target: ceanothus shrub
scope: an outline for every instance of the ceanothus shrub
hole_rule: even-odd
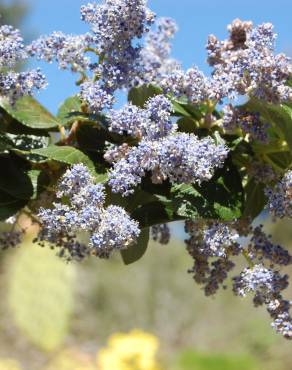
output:
[[[0,28],[0,98],[1,113],[0,136],[0,220],[6,224],[5,232],[0,233],[0,246],[4,249],[16,246],[21,240],[22,232],[17,225],[19,216],[24,213],[40,226],[36,242],[45,246],[52,245],[63,259],[79,261],[89,257],[109,258],[114,252],[120,252],[126,264],[134,262],[145,254],[150,234],[154,240],[167,244],[170,237],[168,223],[180,220],[185,222],[185,229],[189,236],[184,243],[194,263],[189,271],[208,296],[226,287],[226,279],[230,277],[235,295],[242,296],[253,294],[255,306],[265,306],[272,319],[272,327],[286,338],[292,339],[292,319],[289,312],[291,303],[282,293],[288,284],[288,275],[281,273],[281,268],[292,264],[292,257],[286,249],[273,243],[261,226],[254,226],[253,221],[266,208],[274,218],[292,217],[292,67],[290,59],[283,54],[275,54],[275,34],[270,22],[258,26],[236,19],[228,27],[228,39],[221,41],[211,34],[207,43],[207,60],[212,70],[211,76],[206,76],[194,66],[185,71],[171,56],[171,41],[177,29],[175,22],[168,18],[157,19],[144,0],[105,0],[100,4],[90,3],[81,7],[81,18],[88,26],[88,33],[81,35],[67,35],[59,31],[39,38],[26,47],[19,32],[8,25]],[[76,74],[76,83],[80,89],[79,94],[69,97],[60,107],[56,117],[51,114],[31,96],[47,84],[40,70],[17,72],[13,70],[16,63],[30,57],[58,64],[60,69],[69,69]],[[115,110],[116,92],[121,90],[128,93],[128,103]],[[246,265],[238,276],[230,275],[238,260],[241,265],[243,260]]]

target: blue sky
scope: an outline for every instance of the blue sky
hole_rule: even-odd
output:
[[[204,48],[208,34],[212,33],[221,38],[226,37],[226,26],[235,18],[251,20],[256,24],[269,21],[273,23],[278,34],[277,49],[292,55],[292,27],[291,23],[292,7],[292,0],[281,0],[273,1],[251,0],[238,1],[226,0],[149,0],[149,6],[160,16],[170,16],[178,22],[179,31],[173,43],[173,56],[182,62],[185,68],[195,64],[207,74],[208,68],[205,62],[206,56]],[[78,34],[88,30],[87,26],[80,20],[79,10],[81,5],[88,2],[87,0],[31,0],[31,10],[26,23],[34,31],[36,36],[42,34],[48,34],[55,30]],[[49,82],[48,88],[39,95],[39,99],[55,114],[59,104],[68,96],[78,91],[74,85],[74,78],[70,72],[59,71],[56,65],[39,64],[46,75]]]

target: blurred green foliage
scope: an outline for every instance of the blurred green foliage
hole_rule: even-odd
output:
[[[15,0],[9,1],[1,0],[0,3],[0,15],[1,13],[0,21],[0,25],[10,24],[11,25],[15,27],[20,27],[22,24],[28,11],[29,7],[27,2],[23,1]]]
[[[99,348],[104,347],[110,335],[117,332],[127,332],[135,328],[154,334],[160,342],[159,356],[163,370],[221,370],[222,366],[226,370],[236,361],[236,365],[231,370],[258,370],[256,360],[267,370],[289,370],[292,358],[289,342],[285,342],[271,331],[264,312],[252,307],[249,299],[239,299],[224,291],[211,302],[195,284],[187,273],[192,261],[184,250],[182,241],[173,239],[169,245],[162,246],[152,242],[143,260],[127,267],[123,265],[118,255],[110,261],[91,260],[81,264],[67,264],[57,258],[54,251],[34,245],[27,239],[20,248],[3,256],[0,267],[3,272],[0,281],[0,298],[3,302],[0,308],[0,357],[16,358],[21,364],[23,370],[79,370],[91,365],[85,353],[95,358]],[[230,353],[231,349],[234,357],[222,360],[219,355],[213,358],[214,353]],[[236,357],[237,353],[248,353],[248,357]],[[67,342],[73,350],[63,350]],[[54,348],[57,352],[52,354],[45,351]],[[194,352],[185,352],[185,348],[192,348]],[[209,359],[199,353],[207,353]],[[82,362],[87,365],[77,367]],[[73,303],[73,290],[76,297]]]
[[[41,248],[26,241],[14,254],[9,263],[9,268],[7,272],[8,285],[7,290],[9,308],[16,325],[26,336],[31,341],[38,347],[44,350],[49,351],[56,349],[61,345],[68,332],[69,322],[70,316],[73,310],[74,278],[74,265],[66,265],[56,257],[54,252],[48,248]]]
[[[177,370],[258,370],[259,368],[254,359],[248,356],[225,355],[217,354],[219,355],[205,353],[207,354],[198,353],[191,350],[182,353],[179,358],[177,368]]]

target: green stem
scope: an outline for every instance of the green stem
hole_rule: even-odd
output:
[[[247,251],[245,250],[243,250],[242,254],[243,256],[246,260],[250,268],[253,268],[254,266],[254,264],[252,260],[249,256]]]

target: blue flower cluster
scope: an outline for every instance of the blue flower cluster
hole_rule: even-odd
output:
[[[207,45],[208,61],[213,69],[211,78],[206,77],[195,66],[185,72],[181,68],[176,68],[172,72],[166,73],[162,76],[160,84],[165,91],[179,97],[185,96],[191,103],[198,103],[204,100],[209,99],[221,102],[224,98],[233,99],[240,95],[250,95],[267,101],[276,103],[290,99],[292,95],[292,89],[285,84],[292,72],[291,60],[283,54],[274,55],[274,43],[276,36],[273,31],[273,26],[269,23],[263,24],[253,29],[252,22],[243,22],[237,19],[228,28],[230,35],[229,39],[224,41],[220,41],[213,35],[209,36]]]
[[[281,292],[288,286],[288,275],[282,275],[277,271],[267,268],[260,264],[256,264],[243,270],[240,275],[234,278],[233,290],[236,295],[242,296],[246,296],[247,293],[252,292],[255,294],[254,299],[254,305],[259,306],[265,304],[269,313],[273,320],[272,327],[279,333],[288,339],[292,339],[292,319],[289,312],[292,303],[282,298]]]
[[[44,60],[50,63],[55,60],[58,62],[60,69],[65,69],[70,68],[74,71],[82,71],[87,69],[90,64],[90,58],[86,56],[85,51],[91,44],[91,37],[89,34],[73,36],[75,35],[66,35],[61,32],[54,32],[48,36],[42,36],[38,39],[33,41],[27,48],[27,52],[32,56],[37,58],[39,60]]]
[[[275,188],[270,187],[266,188],[265,192],[268,199],[267,207],[269,211],[273,216],[281,218],[286,217],[292,217],[292,172],[290,169],[283,177],[274,187]]]
[[[139,227],[137,222],[131,219],[124,209],[120,207],[112,205],[104,208],[105,196],[104,186],[100,184],[94,184],[94,180],[84,165],[79,164],[66,171],[59,184],[58,188],[57,197],[61,200],[53,204],[53,209],[40,209],[39,213],[39,217],[42,224],[42,228],[39,238],[42,241],[47,241],[61,248],[61,254],[65,254],[69,259],[81,259],[88,255],[94,255],[104,258],[109,257],[114,250],[121,250],[126,248],[135,242],[140,233]],[[89,240],[85,243],[81,243],[79,238]],[[62,203],[62,200],[67,201]]]
[[[163,95],[157,95],[147,101],[145,105],[145,109],[140,108],[129,103],[119,110],[113,110],[108,113],[109,125],[109,130],[121,134],[127,134],[139,138],[145,138],[151,140],[155,140],[166,136],[176,130],[177,126],[171,121],[172,103]]]
[[[213,86],[211,79],[206,77],[197,67],[189,68],[185,73],[181,68],[176,68],[172,73],[166,74],[161,78],[160,85],[163,89],[165,93],[169,93],[178,98],[182,97],[186,97],[190,103],[196,104],[214,96],[217,96],[216,86]]]
[[[90,25],[91,29],[91,41],[94,48],[99,56],[99,63],[90,66],[95,76],[98,76],[100,83],[95,85],[95,96],[99,97],[103,97],[102,101],[105,102],[105,108],[108,108],[110,99],[107,95],[112,95],[117,89],[130,86],[133,82],[137,73],[138,61],[140,57],[140,46],[133,40],[140,39],[147,32],[154,21],[155,15],[148,8],[145,0],[105,0],[102,4],[90,3],[81,7],[81,19]],[[100,106],[100,110],[103,108],[101,103],[94,102],[94,96],[88,96],[83,92],[87,87],[86,85],[82,87],[81,98],[88,103],[89,108]],[[98,93],[97,89],[101,90]]]
[[[210,65],[213,67],[213,79],[221,91],[222,97],[234,98],[238,95],[243,95],[247,94],[271,102],[285,101],[291,97],[291,89],[285,84],[291,73],[291,60],[283,54],[274,55],[274,43],[276,36],[273,31],[273,27],[270,23],[266,23],[254,28],[251,22],[243,22],[237,19],[228,28],[230,35],[229,39],[221,42],[213,35],[209,37],[207,48]]]
[[[168,75],[176,70],[180,69],[180,64],[174,59],[170,57],[171,51],[171,46],[170,41],[174,36],[178,29],[177,25],[172,18],[158,18],[156,22],[156,29],[149,32],[145,38],[145,44],[141,50],[138,62],[137,75],[133,84],[153,83],[160,84],[162,77]]]
[[[26,58],[26,54],[25,49],[21,35],[19,30],[12,27],[13,26],[5,25],[0,27],[0,66],[9,68],[14,67],[17,62],[22,60]]]
[[[241,252],[241,248],[237,240],[239,236],[234,224],[214,223],[205,223],[198,221],[189,220],[185,222],[185,230],[189,235],[189,239],[185,240],[189,254],[190,254],[194,261],[193,269],[189,269],[189,273],[192,273],[195,281],[200,285],[202,285],[206,296],[214,295],[218,290],[224,283],[228,276],[228,274],[235,266],[234,262],[229,258],[232,256],[237,255]],[[215,256],[217,259],[213,260]]]
[[[200,250],[203,254],[207,254],[208,256],[221,257],[226,257],[226,248],[236,244],[239,237],[239,234],[233,229],[231,229],[229,225],[221,223],[215,223],[204,229],[203,233],[202,244]]]
[[[260,264],[257,264],[252,267],[245,268],[240,274],[240,275],[234,278],[234,283],[233,287],[235,294],[242,296],[246,296],[250,292],[255,292],[258,300],[259,299],[264,302],[267,300],[270,300],[288,286],[287,275],[281,276],[279,273],[267,268]]]
[[[80,93],[79,95],[81,99],[87,103],[89,110],[93,113],[97,113],[105,109],[110,109],[114,102],[114,98],[112,94],[109,90],[104,88],[100,82],[100,81],[95,82],[89,81],[85,81],[81,86]]]
[[[102,4],[90,3],[81,7],[81,19],[89,24],[93,33],[98,50],[106,53],[110,50],[117,49],[122,49],[129,46],[133,38],[141,38],[144,33],[148,31],[153,22],[155,17],[154,13],[148,9],[146,0],[104,0]]]
[[[249,267],[245,268],[238,276],[233,277],[233,290],[235,294],[244,297],[250,292],[254,293],[254,302],[255,306],[265,305],[273,320],[272,325],[274,329],[288,339],[292,339],[292,319],[289,312],[291,303],[282,297],[282,292],[288,285],[288,275],[281,275],[274,266],[286,266],[292,264],[292,256],[280,245],[273,244],[270,237],[265,234],[261,226],[253,228],[239,222],[225,223],[194,221],[188,220],[185,224],[185,229],[189,236],[186,241],[187,249],[194,261],[193,267],[189,270],[198,284],[203,286],[204,291],[207,296],[215,294],[220,287],[228,277],[228,273],[236,266],[230,257],[242,254],[248,261]],[[246,248],[239,244],[239,236],[246,237],[250,236],[250,242]],[[269,266],[265,267],[267,262]]]
[[[266,122],[262,122],[261,118],[259,113],[241,112],[230,104],[223,107],[223,126],[227,133],[231,133],[237,129],[241,129],[244,134],[249,136],[251,140],[255,140],[267,144],[269,141],[269,139],[267,131],[270,126],[270,124]]]
[[[152,239],[160,244],[165,245],[169,243],[171,236],[170,229],[168,225],[166,224],[158,224],[160,225],[155,225],[151,227],[151,231]]]
[[[8,99],[13,105],[18,98],[24,95],[32,95],[35,90],[43,89],[46,85],[46,79],[39,69],[19,73],[9,70],[14,67],[15,67],[16,63],[26,59],[27,55],[23,41],[19,31],[11,26],[4,25],[0,27],[0,65],[3,69],[0,74],[0,95]],[[8,72],[4,71],[8,68]]]
[[[131,148],[123,158],[115,163],[109,175],[109,184],[114,192],[121,193],[125,196],[133,192],[133,188],[139,184],[148,171],[152,172],[152,183],[160,183],[168,178],[173,183],[200,183],[211,179],[215,169],[221,167],[228,154],[228,149],[223,145],[216,145],[211,137],[200,139],[195,135],[177,132],[155,141],[143,140],[135,147]]]
[[[276,265],[281,265],[286,266],[292,264],[292,257],[287,250],[278,244],[274,244],[271,240],[271,236],[266,235],[263,230],[263,226],[261,225],[256,227],[252,230],[250,244],[248,249],[250,258],[253,260],[256,259],[262,262],[264,260],[269,261],[271,266]]]

